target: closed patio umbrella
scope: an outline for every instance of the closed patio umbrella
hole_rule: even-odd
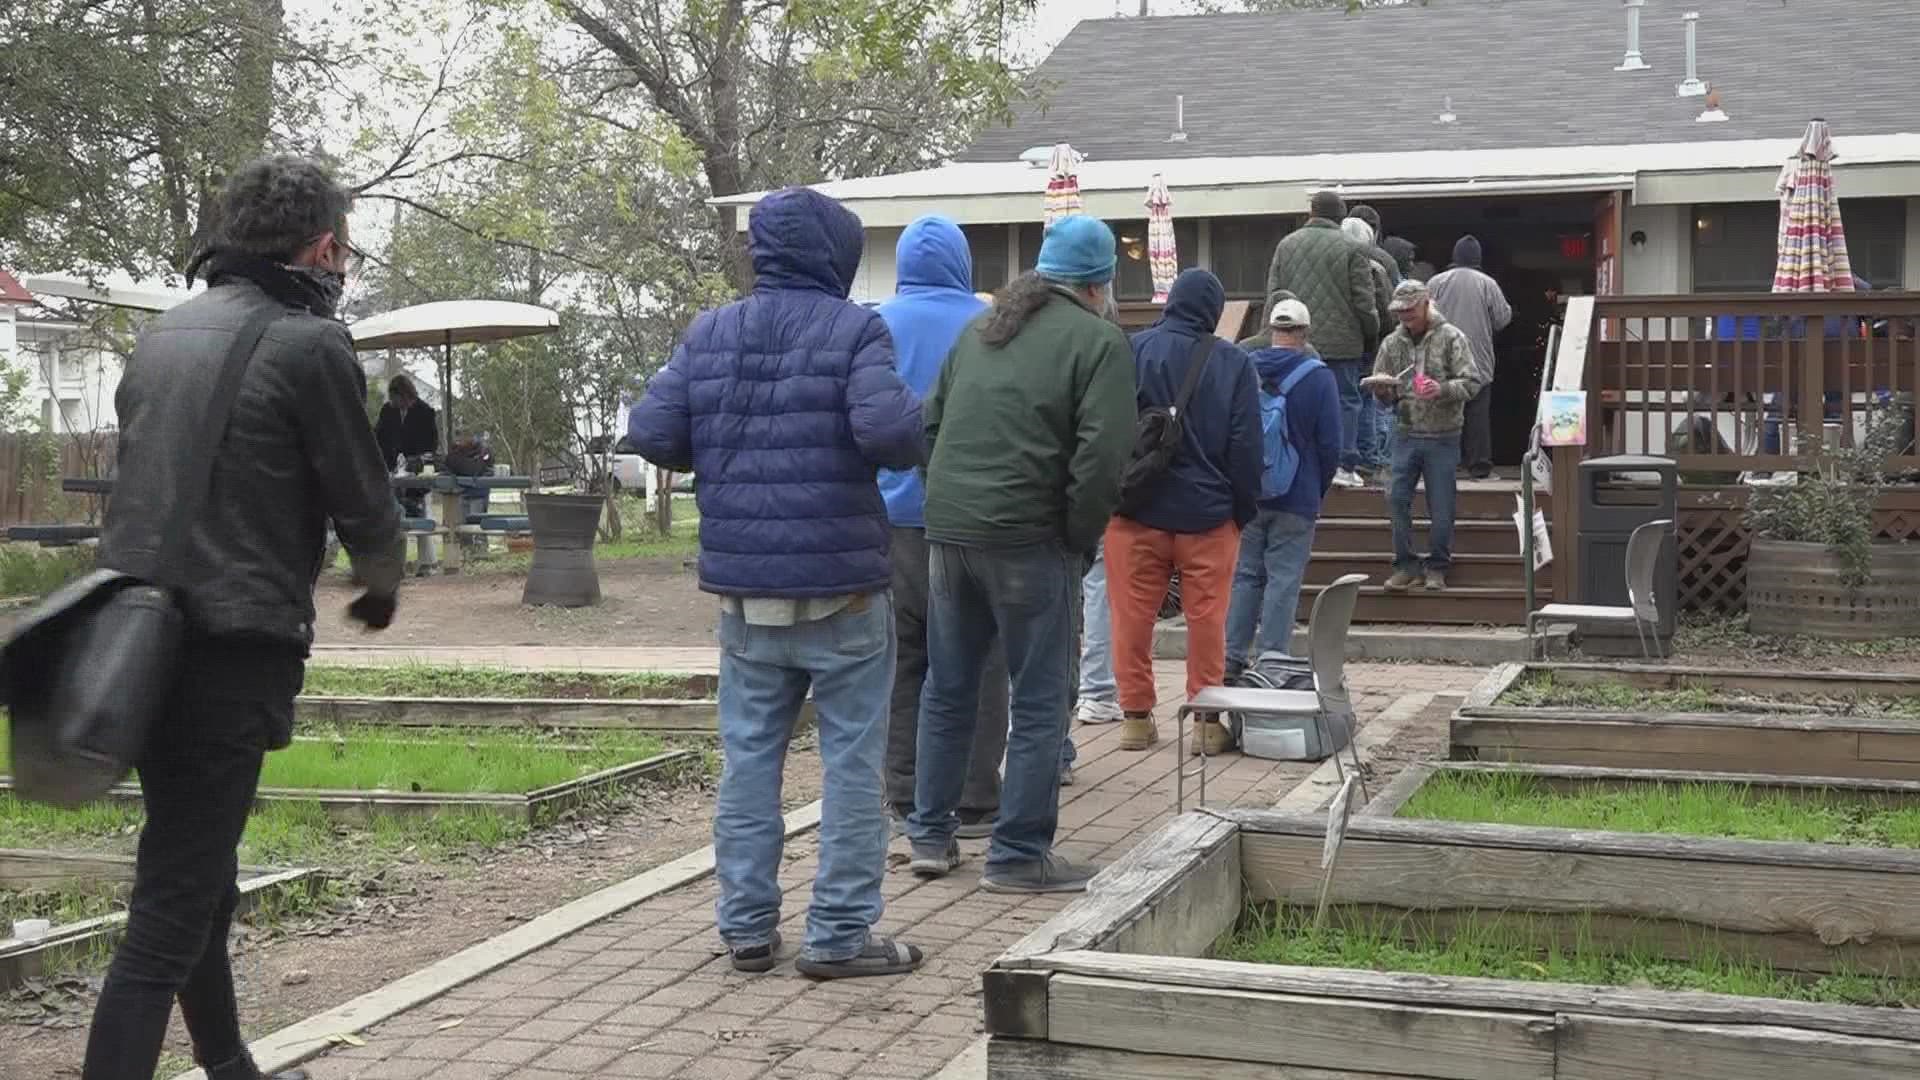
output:
[[[1778,184],[1781,205],[1774,292],[1805,292],[1854,291],[1854,281],[1831,166],[1834,154],[1831,136],[1826,121],[1817,118],[1810,122],[1799,146],[1781,172]]]
[[[1153,299],[1155,303],[1165,303],[1171,285],[1178,271],[1176,240],[1171,211],[1171,196],[1161,175],[1156,172],[1149,186],[1145,204],[1148,210],[1148,245],[1149,265],[1154,291]]]
[[[1049,229],[1058,218],[1081,213],[1083,206],[1077,173],[1077,168],[1083,157],[1067,143],[1061,142],[1053,148],[1045,197],[1043,218],[1044,226]]]

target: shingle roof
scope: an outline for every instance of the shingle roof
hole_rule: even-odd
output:
[[[1615,73],[1626,49],[1626,20],[1618,0],[1430,0],[1350,15],[1334,10],[1083,21],[1036,73],[1048,90],[1042,107],[1027,110],[1010,126],[985,130],[958,161],[1010,161],[1029,148],[1064,141],[1101,160],[1624,144],[1796,136],[1811,117],[1825,116],[1838,136],[1920,131],[1920,0],[1648,0],[1642,15],[1642,51],[1653,71]],[[1729,123],[1698,124],[1704,100],[1675,95],[1685,72],[1683,13],[1698,9],[1700,74],[1720,93]],[[1171,143],[1176,94],[1184,94],[1187,141]],[[1457,123],[1435,122],[1449,95]]]
[[[0,303],[17,304],[36,304],[36,298],[23,287],[15,277],[4,270],[0,270]]]

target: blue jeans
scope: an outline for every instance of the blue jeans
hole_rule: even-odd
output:
[[[1365,363],[1362,359],[1344,359],[1324,358],[1325,363],[1335,375],[1341,410],[1341,467],[1349,470],[1357,468],[1359,461],[1359,424],[1362,413],[1362,393],[1358,382],[1367,371]]]
[[[1356,452],[1358,467],[1370,471],[1377,469],[1382,462],[1388,450],[1386,441],[1381,438],[1378,419],[1384,408],[1374,395],[1363,391],[1361,395],[1360,408],[1356,429]],[[1361,360],[1361,376],[1371,373],[1376,355],[1368,352]]]
[[[767,943],[779,922],[782,895],[777,876],[782,863],[784,832],[780,800],[788,746],[808,690],[811,685],[824,774],[818,865],[808,917],[804,956],[831,962],[859,955],[884,907],[881,892],[889,830],[882,777],[896,651],[892,594],[880,591],[829,617],[790,626],[751,625],[738,615],[722,612],[720,623],[719,727],[724,759],[714,822],[718,929],[725,944],[736,949]]]
[[[1083,625],[1078,694],[1080,699],[1110,702],[1116,701],[1117,687],[1112,667],[1110,613],[1107,589],[1107,573],[1103,543],[1095,549],[1095,559],[1082,584]]]
[[[973,548],[930,542],[929,671],[923,694],[916,769],[916,807],[908,828],[915,851],[944,852],[952,841],[971,748],[980,678],[987,650],[996,633],[1004,645],[1011,678],[1011,717],[999,813],[986,862],[988,871],[1042,860],[1052,848],[1058,817],[1059,767],[1067,753],[1065,740],[1074,690],[1075,601],[1079,596],[1081,558],[1050,542],[1011,548]]]
[[[1315,522],[1300,515],[1278,510],[1263,510],[1242,531],[1227,620],[1227,667],[1230,674],[1245,670],[1251,660],[1268,651],[1290,652],[1290,640],[1296,621],[1300,590],[1311,554]]]
[[[1394,547],[1394,568],[1397,573],[1420,574],[1423,560],[1413,550],[1412,502],[1417,485],[1424,476],[1430,521],[1429,552],[1424,561],[1426,571],[1445,573],[1451,566],[1451,545],[1455,519],[1460,443],[1459,434],[1433,437],[1396,432],[1392,456],[1392,476],[1389,501]]]

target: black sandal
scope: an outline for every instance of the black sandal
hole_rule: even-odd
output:
[[[919,968],[925,957],[919,948],[899,942],[887,937],[875,935],[871,937],[861,952],[853,957],[832,961],[820,961],[803,958],[796,962],[796,969],[804,975],[821,980],[908,974]]]
[[[766,944],[729,949],[734,970],[745,973],[762,973],[772,970],[777,964],[777,954],[782,944],[781,936],[776,929]]]

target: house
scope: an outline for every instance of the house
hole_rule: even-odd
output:
[[[1387,232],[1415,242],[1422,261],[1444,269],[1459,235],[1476,234],[1517,311],[1502,347],[1502,383],[1518,388],[1495,408],[1503,420],[1498,457],[1515,462],[1532,415],[1529,379],[1504,375],[1536,371],[1559,296],[1766,291],[1773,271],[1779,172],[1811,117],[1827,118],[1838,139],[1837,177],[1855,270],[1877,289],[1920,288],[1920,59],[1920,2],[1781,3],[1777,0],[1438,0],[1348,14],[1340,9],[1082,21],[1035,73],[1046,95],[1009,125],[986,130],[951,165],[820,185],[863,218],[869,237],[855,298],[882,299],[894,290],[893,249],[900,228],[930,211],[960,221],[974,247],[977,289],[995,289],[1036,259],[1048,147],[1065,141],[1087,157],[1078,172],[1086,211],[1116,224],[1122,247],[1119,299],[1150,299],[1143,194],[1156,173],[1171,189],[1180,263],[1213,269],[1233,298],[1261,302],[1274,244],[1302,220],[1311,193],[1332,187],[1381,211]],[[1697,34],[1695,78],[1689,75],[1688,26]],[[715,201],[751,204],[755,193]]]
[[[1910,401],[1920,356],[1899,336],[1825,352],[1819,335],[1769,348],[1716,343],[1716,315],[1874,315],[1766,298],[1774,270],[1780,172],[1812,118],[1827,119],[1836,138],[1835,174],[1855,272],[1872,284],[1882,315],[1911,319],[1920,278],[1920,4],[1914,0],[1433,0],[1348,13],[1337,7],[1276,12],[1096,20],[1079,23],[1035,73],[1043,98],[939,168],[819,185],[861,217],[869,235],[855,299],[882,299],[894,291],[894,240],[913,218],[936,211],[959,221],[973,245],[976,290],[995,289],[1036,261],[1049,147],[1066,142],[1086,157],[1077,171],[1086,211],[1114,223],[1123,250],[1116,292],[1135,318],[1150,318],[1144,195],[1156,173],[1170,188],[1180,265],[1210,268],[1256,319],[1274,245],[1302,221],[1312,192],[1331,188],[1380,211],[1388,233],[1413,241],[1423,262],[1444,268],[1458,236],[1475,234],[1517,313],[1500,343],[1494,404],[1496,461],[1512,476],[1532,427],[1547,343],[1574,295],[1590,325],[1565,327],[1586,367],[1560,376],[1587,390],[1595,438],[1587,450],[1676,452],[1667,434],[1701,416],[1733,446],[1730,456],[1679,452],[1685,468],[1781,468],[1728,460],[1777,448],[1830,369],[1839,400],[1884,394]],[[1466,494],[1455,590],[1398,601],[1367,590],[1358,618],[1405,622],[1517,622],[1524,609],[1510,489]],[[1690,492],[1679,509],[1682,598],[1695,606],[1737,610],[1745,544],[1738,489]],[[1308,592],[1337,572],[1385,573],[1378,493],[1336,493],[1317,539]],[[1571,489],[1578,457],[1556,453],[1556,566],[1538,598],[1577,599]],[[760,193],[714,200],[745,207]]]

